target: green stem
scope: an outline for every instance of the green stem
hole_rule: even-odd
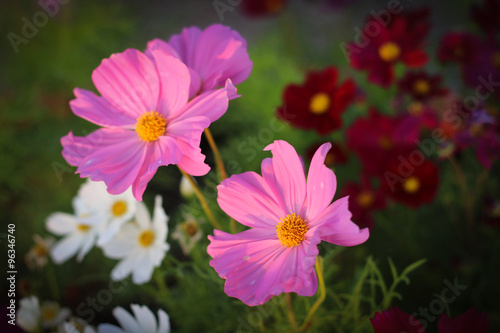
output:
[[[191,175],[188,174],[181,169],[179,168],[180,172],[186,177],[192,186],[199,201],[205,213],[212,224],[214,228],[221,230],[222,230],[221,226],[215,218],[207,203],[207,202],[203,194],[196,183],[193,179]]]
[[[297,327],[298,327],[294,312],[292,305],[291,299],[291,295],[289,293],[285,293],[286,302],[287,306],[287,312],[289,320],[290,323],[292,327],[292,331],[295,332],[297,331]]]
[[[52,296],[54,300],[58,301],[60,300],[60,296],[57,282],[52,263],[50,260],[48,260],[46,266],[47,277],[49,286]]]
[[[312,307],[305,319],[303,324],[299,330],[304,331],[310,327],[313,316],[321,304],[322,304],[326,297],[326,290],[323,275],[323,260],[319,255],[316,259],[316,263],[315,267],[318,278],[319,292],[319,298],[315,302]]]

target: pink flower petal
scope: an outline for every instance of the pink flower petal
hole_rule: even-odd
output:
[[[202,33],[197,43],[192,66],[199,74],[203,81],[203,91],[211,90],[225,83],[228,78],[238,84],[248,78],[252,68],[252,63],[249,58],[245,41],[237,32],[219,24],[215,24],[206,28]]]
[[[343,197],[345,198],[338,199],[325,209],[323,213],[310,223],[310,229],[318,227],[320,232],[321,240],[329,242],[337,245],[346,246],[351,246],[358,245],[366,241],[369,236],[369,229],[365,228],[360,230],[358,226],[354,223],[351,220],[352,215],[348,208],[348,197]]]
[[[229,296],[238,298],[248,305],[253,306],[263,304],[273,296],[285,292],[295,292],[301,295],[311,296],[315,293],[317,286],[317,281],[314,275],[314,265],[317,254],[317,246],[305,243],[291,248],[282,247],[272,229],[262,229],[251,229],[235,235],[228,234],[217,230],[214,231],[214,236],[209,236],[210,244],[207,251],[214,259],[210,261],[210,265],[218,272],[221,277],[226,279],[225,291]],[[310,247],[304,251],[304,247]]]
[[[179,144],[174,138],[167,136],[160,136],[158,141],[147,144],[144,163],[138,173],[137,177],[132,184],[132,191],[136,200],[140,201],[148,183],[153,177],[156,172],[158,167],[163,165],[176,164],[181,161],[183,153]]]
[[[173,117],[172,121],[177,121],[186,119],[192,117],[204,116],[210,119],[210,122],[213,122],[220,118],[227,110],[228,106],[229,96],[236,94],[236,89],[229,80],[224,88],[223,88],[203,93],[192,100],[180,111]]]
[[[232,176],[224,181],[217,187],[218,191],[218,196],[217,201],[220,207],[230,216],[240,223],[250,227],[263,228],[272,228],[276,234],[274,227],[280,222],[280,218],[286,216],[286,212],[277,204],[275,196],[270,187],[262,177],[253,172],[246,172],[241,174]]]
[[[133,128],[136,122],[136,118],[134,118],[120,110],[115,108],[104,98],[98,96],[92,92],[87,90],[76,88],[74,92],[76,99],[70,101],[70,106],[75,115],[101,126],[112,126]]]
[[[294,148],[287,142],[280,140],[276,140],[275,142],[267,146],[264,150],[266,151],[271,150],[273,155],[272,162],[277,185],[280,195],[283,199],[288,210],[288,214],[296,213],[300,215],[306,194],[306,182],[304,174],[304,169],[300,159]]]
[[[307,211],[306,216],[307,220],[312,220],[326,208],[331,202],[335,194],[336,188],[336,178],[334,173],[332,170],[325,166],[324,162],[328,152],[331,147],[331,143],[325,143],[318,148],[312,159],[308,173],[307,182],[307,193],[305,203]]]
[[[186,104],[188,100],[190,81],[190,75],[187,67],[179,60],[160,49],[154,49],[149,51],[154,59],[160,82],[160,93],[156,110],[165,116],[169,119],[176,115]]]
[[[94,83],[97,89],[105,99],[117,109],[121,110],[133,119],[137,119],[142,113],[156,110],[160,89],[160,85],[157,72],[153,63],[146,55],[139,51],[134,49],[128,49],[122,53],[114,54],[109,58],[103,60],[99,67],[93,72],[92,77]]]
[[[178,167],[190,175],[195,176],[202,176],[207,174],[210,170],[210,166],[205,163],[205,155],[202,154],[199,146],[194,147],[187,143],[183,141],[177,141],[183,154],[181,161],[177,163]]]
[[[164,52],[169,55],[176,57],[177,59],[181,59],[181,58],[175,49],[170,45],[166,42],[160,39],[156,38],[147,43],[147,48],[144,53],[153,61],[155,60],[153,55],[152,55],[151,51],[158,49],[162,50]]]
[[[144,149],[145,143],[142,143],[138,140],[137,135],[134,131],[120,128],[102,128],[92,133],[86,137],[73,137],[71,133],[61,140],[64,146],[63,155],[70,164],[76,161],[78,166],[77,173],[80,173],[82,178],[90,177],[92,181],[105,181],[109,194],[119,194],[124,192],[127,188],[131,186],[137,176],[145,158],[146,149]]]
[[[197,51],[196,46],[201,35],[202,31],[197,27],[192,27],[188,28],[184,28],[181,34],[174,35],[170,38],[168,43],[178,54],[181,60],[189,67],[194,69],[194,60]]]

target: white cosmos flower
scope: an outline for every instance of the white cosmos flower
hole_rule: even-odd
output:
[[[20,306],[17,312],[16,324],[28,332],[34,332],[38,330],[40,324],[41,314],[39,302],[38,298],[35,296],[31,296],[20,300]]]
[[[61,324],[58,328],[57,333],[96,333],[96,330],[91,326],[84,320],[80,318],[76,317],[73,317]]]
[[[51,256],[55,263],[59,264],[67,260],[78,252],[77,260],[81,261],[94,245],[97,237],[105,222],[101,215],[95,213],[81,198],[77,196],[73,199],[74,215],[61,212],[57,212],[50,215],[46,220],[46,226],[49,231],[56,235],[64,237],[53,245],[50,251]]]
[[[16,324],[28,332],[39,332],[40,326],[47,329],[56,327],[70,316],[70,310],[67,308],[61,308],[57,302],[49,301],[44,301],[41,306],[37,297],[36,296],[20,299],[20,307],[17,313],[17,319]]]
[[[122,259],[115,267],[112,271],[111,276],[113,280],[120,280],[132,273],[132,279],[135,284],[140,284],[150,281],[154,268],[160,265],[166,253],[170,247],[166,240],[168,229],[167,223],[168,218],[162,207],[162,200],[160,196],[156,196],[153,218],[152,220],[144,202],[138,202],[134,221],[129,222],[123,226],[118,234],[113,239],[103,246],[104,253],[107,257],[115,259]]]
[[[132,304],[131,306],[134,316],[121,307],[118,307],[113,310],[113,315],[119,323],[121,327],[109,324],[102,324],[98,326],[98,333],[170,333],[170,324],[168,315],[161,309],[158,310],[158,322],[151,310],[146,306],[140,306],[136,304]]]
[[[121,226],[128,221],[134,216],[137,206],[137,202],[133,195],[131,188],[120,194],[116,195],[108,194],[106,186],[104,182],[94,182],[89,179],[81,187],[78,192],[78,196],[84,201],[91,211],[90,216],[99,216],[107,222],[99,231],[99,237],[97,243],[100,247],[113,238],[118,232]],[[82,222],[86,222],[84,219]]]

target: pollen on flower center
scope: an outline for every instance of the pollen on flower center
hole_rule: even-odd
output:
[[[153,243],[155,236],[154,232],[151,230],[146,230],[142,232],[141,233],[138,238],[138,241],[141,246],[146,247],[150,246]]]
[[[427,81],[423,79],[418,79],[414,84],[413,88],[415,92],[419,94],[424,95],[428,94],[430,90],[430,86],[428,82]]]
[[[386,42],[379,47],[378,52],[381,59],[387,62],[391,62],[399,57],[401,50],[399,46],[396,43],[392,42]]]
[[[88,225],[82,224],[78,224],[77,227],[78,230],[82,232],[87,232],[90,228],[90,226]]]
[[[310,108],[309,106],[310,111],[314,114],[320,115],[323,114],[328,111],[328,110],[330,106],[330,97],[325,93],[317,93],[311,98],[310,103]]]
[[[420,187],[420,181],[415,177],[410,177],[404,181],[403,185],[403,189],[408,193],[412,194],[418,191]]]
[[[48,322],[46,321],[51,321],[55,318],[56,318],[59,308],[59,306],[55,304],[50,303],[48,304],[44,304],[41,309],[41,316],[43,320],[43,321]]]
[[[424,108],[424,106],[421,102],[415,101],[416,102],[412,102],[408,107],[408,112],[413,115],[420,115],[422,112]]]
[[[127,204],[125,201],[121,200],[119,200],[114,203],[112,207],[112,212],[113,216],[118,217],[124,214],[127,210]]]
[[[44,257],[48,255],[49,253],[49,252],[46,246],[40,244],[36,244],[34,248],[34,251],[38,257]]]
[[[286,247],[291,247],[295,246],[299,244],[304,240],[304,236],[308,230],[308,226],[305,221],[299,216],[294,213],[280,219],[281,221],[276,227],[276,232],[281,244]]]
[[[159,113],[155,111],[151,111],[143,114],[138,118],[135,128],[138,135],[141,141],[145,141],[150,142],[156,141],[159,137],[164,135],[166,130],[167,120]]]
[[[364,208],[371,206],[374,200],[374,198],[373,194],[369,191],[363,191],[365,192],[361,192],[357,197],[357,201],[360,206]]]
[[[392,140],[388,137],[384,135],[378,139],[378,143],[381,148],[385,150],[392,148],[393,144]]]

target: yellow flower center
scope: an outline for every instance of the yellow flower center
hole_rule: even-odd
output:
[[[374,196],[373,195],[370,191],[362,191],[357,197],[357,201],[359,205],[363,208],[367,208],[371,206],[374,200]]]
[[[281,245],[288,247],[292,247],[297,245],[301,243],[308,229],[308,226],[304,220],[299,216],[294,213],[292,214],[280,219],[281,221],[276,227],[277,235],[280,241]]]
[[[82,224],[78,224],[77,227],[78,230],[82,232],[87,232],[90,228],[90,226],[88,225]]]
[[[150,142],[156,141],[159,137],[164,135],[166,130],[167,121],[162,115],[155,111],[151,111],[145,113],[138,118],[135,129],[141,141],[145,141]]]
[[[404,181],[403,185],[403,189],[408,193],[412,194],[418,191],[420,187],[420,181],[415,177],[410,177]]]
[[[492,65],[496,68],[500,68],[500,51],[496,51],[493,55],[491,61]]]
[[[45,322],[49,322],[55,319],[57,315],[59,308],[60,307],[56,304],[50,303],[49,304],[45,303],[41,308],[41,316],[43,321]]]
[[[311,98],[310,103],[310,111],[314,114],[320,115],[323,114],[328,111],[330,104],[330,97],[325,93],[317,93]]]
[[[414,91],[419,94],[424,95],[428,94],[431,88],[430,85],[427,80],[423,79],[419,79],[414,83],[413,87]]]
[[[378,143],[381,148],[385,150],[390,150],[388,149],[392,148],[393,144],[392,140],[388,137],[384,135],[378,139]]]
[[[197,232],[199,229],[198,225],[196,222],[192,221],[186,221],[182,226],[185,232],[189,237],[193,237]]]
[[[381,59],[387,62],[391,62],[398,58],[401,52],[400,48],[396,43],[392,42],[386,42],[379,47],[378,52]]]
[[[471,136],[476,137],[481,137],[484,133],[485,132],[484,127],[480,124],[472,124],[469,129],[469,132]]]
[[[121,200],[119,200],[114,203],[112,207],[112,212],[113,216],[118,217],[124,214],[127,210],[127,204],[125,201]]]
[[[148,247],[149,246],[153,243],[155,236],[154,232],[151,230],[145,230],[139,235],[138,240],[139,244],[144,247]]]
[[[272,13],[276,13],[282,10],[283,8],[283,0],[267,0],[266,2],[266,6],[269,12]]]
[[[48,250],[46,246],[41,244],[35,244],[34,249],[34,253],[35,253],[37,257],[46,257],[48,254]]]
[[[422,112],[424,108],[424,106],[421,102],[415,101],[416,102],[412,102],[408,107],[408,112],[412,115],[420,115]]]

